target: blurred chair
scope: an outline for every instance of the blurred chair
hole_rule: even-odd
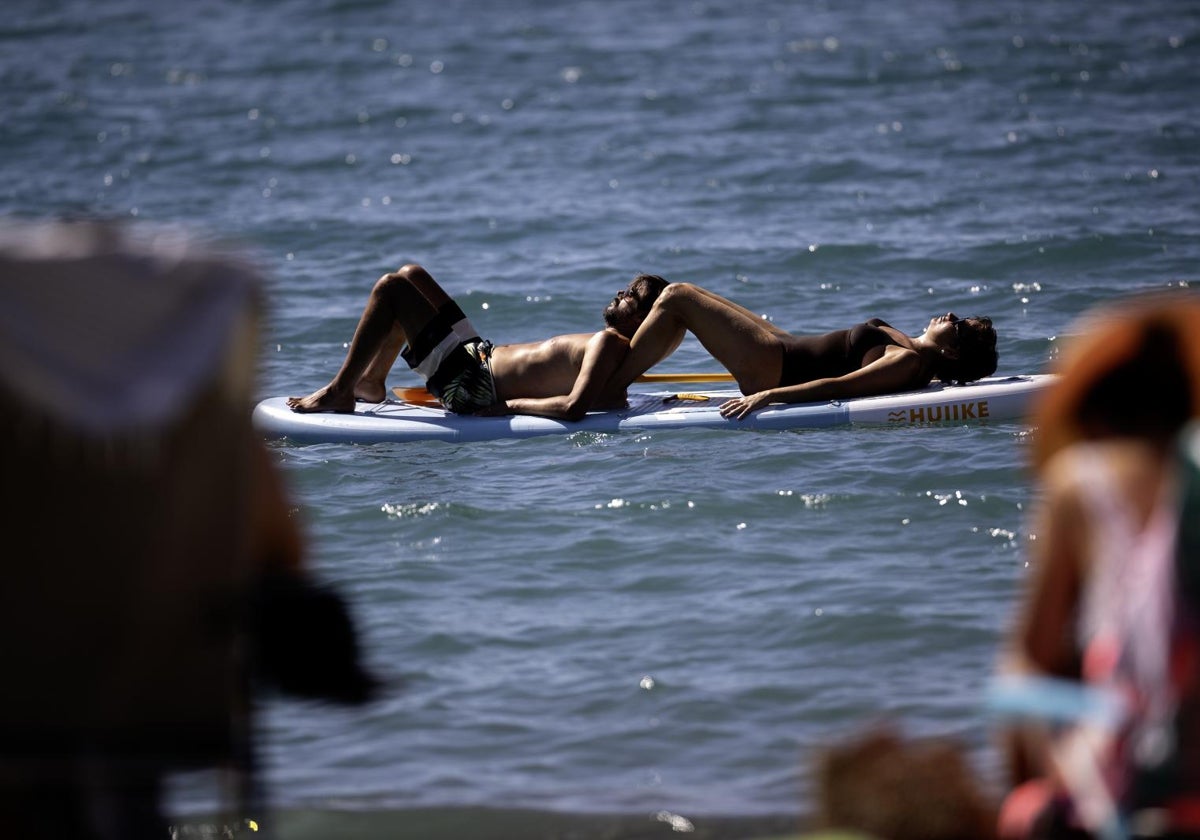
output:
[[[221,767],[231,771],[238,794],[225,807],[253,809],[252,660],[262,648],[250,611],[257,598],[269,612],[280,586],[263,581],[302,581],[300,536],[288,513],[281,481],[249,423],[260,301],[259,277],[246,264],[165,229],[139,238],[111,225],[93,223],[10,224],[0,229],[0,519],[4,531],[5,581],[0,590],[0,670],[7,684],[0,696],[0,823],[9,837],[166,837],[160,789],[165,773],[184,768]],[[347,672],[362,682],[346,692],[365,699],[372,682],[355,664]]]

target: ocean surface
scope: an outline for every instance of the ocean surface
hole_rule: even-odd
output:
[[[1079,313],[1122,294],[1200,283],[1200,3],[1178,0],[1084,3],[1047,0],[866,2],[512,1],[235,0],[9,0],[0,23],[0,214],[24,218],[81,217],[176,225],[244,246],[266,274],[270,311],[262,339],[260,396],[309,393],[333,376],[374,279],[407,261],[424,264],[496,343],[598,328],[601,308],[638,271],[703,284],[800,333],[840,328],[876,315],[915,333],[936,313],[989,314],[999,331],[1000,374],[1042,372]],[[350,599],[371,667],[392,682],[381,701],[357,711],[273,698],[264,702],[260,741],[268,803],[295,837],[337,836],[352,817],[368,836],[419,836],[482,836],[497,825],[492,809],[521,814],[511,836],[541,836],[551,819],[618,814],[650,829],[719,817],[792,819],[811,810],[810,768],[820,749],[883,719],[911,734],[959,738],[984,778],[998,770],[983,694],[1026,571],[1036,493],[1025,466],[1032,429],[1015,422],[972,427],[591,435],[473,444],[271,446],[288,481],[315,573]],[[711,371],[718,367],[691,338],[658,370]],[[179,793],[179,811],[204,810],[204,787]],[[390,384],[419,384],[402,364]]]

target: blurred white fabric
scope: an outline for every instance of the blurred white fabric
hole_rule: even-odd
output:
[[[246,261],[218,253],[181,233],[164,229],[128,231],[114,225],[92,222],[7,222],[0,223],[0,384],[33,411],[48,415],[89,435],[160,429],[182,411],[197,388],[212,380],[235,346],[244,351],[237,334],[259,290],[259,275]]]

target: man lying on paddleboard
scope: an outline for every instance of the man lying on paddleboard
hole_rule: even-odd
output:
[[[329,384],[306,397],[290,397],[288,404],[296,412],[354,412],[356,399],[379,403],[386,399],[386,376],[399,355],[424,379],[429,390],[447,410],[460,414],[529,414],[576,421],[593,408],[623,408],[627,391],[606,386],[628,351],[629,341],[668,282],[655,275],[639,274],[604,309],[605,328],[596,332],[560,335],[539,342],[499,345],[483,340],[457,304],[422,266],[410,264],[382,276],[373,287],[341,368]]]

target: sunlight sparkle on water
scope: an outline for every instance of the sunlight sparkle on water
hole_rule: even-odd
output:
[[[437,502],[429,503],[416,503],[400,504],[386,503],[381,506],[381,511],[391,517],[402,518],[428,515],[442,509],[443,505]]]

